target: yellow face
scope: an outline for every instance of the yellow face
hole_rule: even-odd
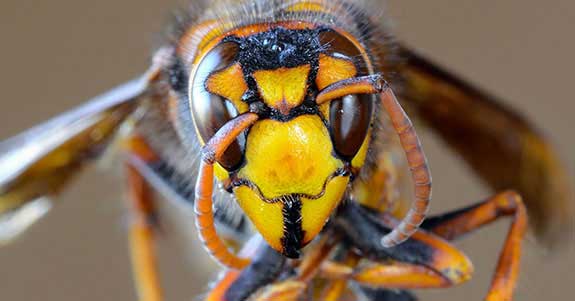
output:
[[[240,114],[249,111],[257,113],[261,118],[247,131],[241,152],[241,163],[220,162],[216,169],[216,175],[232,189],[240,206],[270,246],[289,257],[298,257],[299,250],[308,243],[320,232],[339,203],[343,200],[352,177],[363,164],[368,149],[372,110],[371,101],[352,97],[320,106],[313,103],[313,95],[322,89],[336,82],[354,77],[359,72],[351,58],[320,53],[311,63],[291,64],[250,70],[241,59],[231,62],[225,67],[211,72],[203,80],[206,93],[219,96],[227,105],[232,105]],[[202,135],[206,131],[195,119],[197,131]],[[193,96],[198,94],[192,94],[191,107],[195,107]],[[204,117],[194,116],[198,120]]]
[[[238,178],[244,183],[234,189],[240,205],[260,232],[272,247],[289,255],[313,239],[322,228],[332,211],[343,197],[349,178],[343,174],[344,163],[331,155],[333,148],[329,135],[319,116],[303,115],[286,122],[271,120],[263,120],[253,126],[247,139],[245,156],[246,164],[238,173]]]

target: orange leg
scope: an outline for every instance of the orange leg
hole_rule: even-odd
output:
[[[409,239],[403,243],[391,249],[383,256],[372,256],[364,254],[378,261],[378,263],[374,263],[358,269],[350,269],[350,265],[331,262],[322,267],[322,276],[329,278],[333,277],[338,278],[344,277],[369,287],[393,289],[412,289],[449,287],[463,282],[469,279],[473,271],[473,267],[470,261],[462,252],[446,241],[432,234],[422,231],[418,231]]]
[[[332,280],[327,283],[323,289],[321,293],[321,300],[328,301],[339,301],[342,297],[348,287],[348,279],[335,279],[337,280]]]
[[[421,265],[397,262],[393,262],[388,264],[375,264],[362,269],[353,273],[351,279],[363,285],[376,288],[397,289],[413,289],[436,288],[443,288],[455,285],[467,280],[470,274],[464,274],[454,280],[448,278],[448,276],[436,270]]]
[[[372,294],[373,300],[414,300],[413,296],[402,290],[415,289],[440,288],[449,287],[463,282],[470,278],[472,271],[472,266],[465,256],[447,243],[433,240],[433,236],[426,234],[428,238],[418,232],[412,236],[425,239],[432,238],[429,242],[433,245],[438,243],[439,249],[435,250],[428,263],[408,263],[392,260],[382,263],[374,263],[358,269],[354,269],[355,263],[349,264],[326,262],[321,266],[321,277],[329,279],[322,293],[322,300],[331,301],[338,301],[346,291],[349,281],[353,281],[365,288],[364,293],[368,292]]]
[[[308,282],[312,280],[319,271],[322,262],[326,260],[338,239],[331,231],[327,231],[321,238],[317,243],[313,245],[311,250],[304,257],[298,267],[298,274],[295,278],[296,280],[304,282]]]
[[[156,256],[154,246],[154,218],[155,213],[152,200],[152,191],[144,179],[133,166],[127,164],[128,193],[130,204],[131,218],[129,235],[132,263],[139,300],[144,301],[158,301],[162,300],[162,290],[159,281]]]
[[[512,216],[512,223],[507,235],[498,263],[494,277],[488,294],[485,300],[492,301],[499,301],[512,300],[512,295],[517,281],[521,252],[521,246],[523,237],[527,227],[527,216],[526,209],[520,196],[516,192],[510,191],[506,191],[498,194],[477,205],[451,213],[429,219],[421,226],[444,238],[450,240],[457,238],[462,235],[494,221],[503,216]]]
[[[393,226],[398,223],[388,215],[371,212],[356,205],[347,205],[342,211],[338,224],[355,246],[362,251],[363,256],[382,263],[355,270],[348,265],[332,262],[323,263],[321,276],[330,279],[348,279],[370,287],[406,289],[445,287],[460,283],[470,278],[473,269],[467,258],[458,250],[449,244],[445,239],[451,240],[491,222],[503,216],[513,216],[513,221],[502,251],[492,285],[486,298],[487,301],[502,300],[512,300],[512,294],[517,279],[521,242],[527,226],[526,210],[518,194],[514,192],[503,192],[477,205],[440,216],[428,219],[422,226],[425,230],[420,230],[405,242],[392,248],[382,247],[378,240],[390,229],[385,225]]]
[[[354,281],[360,284],[363,292],[366,296],[368,300],[393,301],[406,300],[416,300],[415,296],[404,290],[407,289],[440,288],[447,287],[466,281],[467,277],[452,277],[449,273],[436,271],[437,267],[432,268],[421,265],[394,261],[387,262],[386,264],[372,264],[364,268],[354,270],[353,266],[357,266],[357,263],[348,264],[336,263],[327,261],[321,268],[321,276],[328,279],[327,283],[324,288],[320,300],[331,301],[339,301],[348,290],[348,285],[350,281]],[[457,264],[455,259],[452,263]],[[470,272],[465,274],[469,276]]]
[[[413,264],[389,259],[384,263],[373,263],[361,268],[355,268],[359,263],[359,255],[350,258],[344,263],[329,261],[324,262],[321,268],[320,276],[328,280],[322,294],[321,300],[332,301],[338,301],[347,290],[349,282],[353,281],[361,285],[363,294],[370,300],[379,300],[383,301],[392,300],[416,300],[415,296],[404,290],[415,289],[438,288],[449,287],[463,282],[470,278],[473,269],[470,262],[462,253],[446,242],[432,235],[419,231],[405,243],[411,245],[400,253],[415,248],[423,253],[413,255]]]
[[[359,263],[360,257],[356,254],[348,251],[345,260],[341,263],[336,263],[332,261],[325,261],[320,268],[320,275],[328,280],[321,292],[320,300],[329,301],[339,301],[345,293],[348,288],[349,279],[353,272],[354,267]]]
[[[393,225],[387,224],[380,213],[361,207],[357,203],[349,202],[342,206],[335,221],[338,232],[346,236],[347,240],[359,253],[361,258],[372,261],[367,265],[361,265],[357,266],[332,262],[322,265],[321,276],[331,280],[338,279],[346,279],[368,288],[363,291],[374,300],[411,300],[415,298],[410,294],[402,291],[394,292],[387,289],[402,290],[420,288],[439,288],[452,286],[463,282],[469,279],[473,272],[473,266],[467,257],[455,247],[445,240],[435,235],[422,230],[417,231],[408,239],[402,243],[390,248],[384,246],[380,239],[388,233]]]

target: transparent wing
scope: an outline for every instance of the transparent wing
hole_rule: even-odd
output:
[[[81,168],[94,159],[103,151],[121,123],[133,112],[140,100],[149,91],[150,77],[146,76],[126,83],[94,99],[83,105],[0,143],[0,243],[12,239],[45,213],[49,207],[47,199],[61,191],[68,182]]]

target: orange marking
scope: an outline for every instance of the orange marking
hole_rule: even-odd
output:
[[[239,114],[246,112],[249,106],[241,100],[243,95],[248,89],[248,87],[244,79],[242,69],[239,63],[236,64],[210,75],[206,82],[207,91],[221,96],[231,101],[238,110]]]
[[[330,85],[336,82],[356,76],[357,70],[354,64],[350,61],[345,59],[337,58],[322,54],[320,54],[319,63],[319,68],[318,73],[316,79],[316,83],[320,91],[321,90]]]
[[[290,21],[271,23],[252,24],[234,29],[233,22],[220,23],[222,21],[209,21],[202,24],[202,28],[196,29],[193,28],[189,31],[198,37],[193,39],[189,37],[185,40],[180,40],[181,46],[178,53],[188,53],[186,62],[192,62],[196,65],[204,55],[226,37],[231,36],[246,37],[269,30],[275,27],[282,27],[288,29],[311,29],[318,26],[313,23],[298,21]],[[188,49],[193,49],[193,51],[185,51]]]
[[[192,27],[183,35],[178,43],[178,47],[176,51],[183,58],[186,63],[191,63],[200,56],[201,51],[207,43],[221,35],[224,24],[217,20],[210,20]]]
[[[230,31],[228,35],[235,35],[241,37],[246,37],[255,34],[259,33],[264,32],[273,28],[282,27],[288,29],[296,29],[294,30],[303,29],[311,29],[317,27],[317,25],[312,23],[298,20],[296,21],[285,21],[273,23],[267,23],[253,24],[246,26]]]
[[[300,1],[287,7],[286,10],[292,12],[302,12],[323,13],[332,17],[346,15],[350,14],[346,10],[346,6],[341,5],[338,1],[314,0],[308,0],[304,1]]]
[[[217,41],[218,43],[225,37],[229,35],[225,33],[232,26],[233,26],[232,22],[223,22],[220,20],[218,20],[216,26],[212,27],[210,31],[208,31],[206,35],[202,37],[201,41],[198,45],[198,49],[205,50],[208,45],[214,45],[211,43]],[[212,47],[208,48],[211,49]]]
[[[288,114],[291,109],[300,105],[303,101],[307,91],[307,84],[310,68],[309,64],[292,68],[281,68],[274,70],[260,70],[253,73],[254,78],[264,102],[270,107],[277,109],[283,114]]]
[[[310,2],[305,2],[297,3],[292,5],[287,8],[287,11],[299,12],[303,11],[308,12],[325,12],[327,9],[322,3],[309,1]]]

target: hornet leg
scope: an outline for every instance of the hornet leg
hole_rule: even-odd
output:
[[[472,265],[468,258],[460,251],[442,238],[424,231],[417,231],[411,238],[400,244],[390,248],[384,247],[381,238],[391,230],[392,226],[385,225],[380,215],[362,207],[355,203],[350,202],[340,209],[337,221],[337,225],[345,234],[350,243],[356,247],[364,257],[378,263],[357,269],[353,269],[348,277],[362,285],[374,288],[410,289],[421,288],[435,288],[452,286],[463,282],[469,279],[473,271]],[[332,271],[337,263],[331,263]]]
[[[150,188],[143,178],[133,166],[127,164],[128,192],[129,197],[131,217],[129,234],[130,238],[130,246],[133,270],[137,292],[141,301],[158,301],[162,300],[162,291],[158,275],[157,262],[154,246],[154,232],[155,212],[152,201],[152,192]]]
[[[521,198],[516,192],[511,191],[507,191],[498,194],[476,205],[449,213],[442,215],[430,218],[423,223],[422,227],[448,240],[452,240],[492,222],[502,217],[510,216],[513,220],[509,230],[502,250],[499,259],[489,292],[486,300],[511,300],[518,276],[518,272],[521,254],[521,246],[523,237],[527,227],[527,216],[526,209]]]

